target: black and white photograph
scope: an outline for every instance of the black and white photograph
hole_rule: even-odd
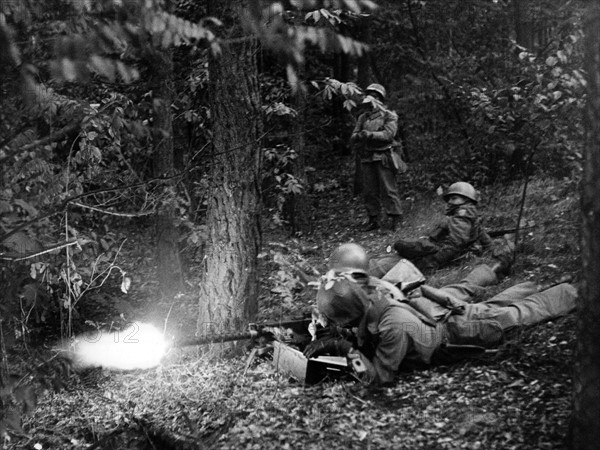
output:
[[[0,450],[349,450],[600,450],[600,0],[0,0]]]

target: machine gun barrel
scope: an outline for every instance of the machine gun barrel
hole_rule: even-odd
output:
[[[215,343],[221,343],[242,340],[254,339],[263,336],[273,336],[277,331],[286,330],[302,334],[307,332],[307,328],[312,319],[308,318],[293,319],[255,323],[249,323],[247,332],[220,333],[208,334],[196,337],[178,340],[173,343],[173,347],[179,347],[200,346]]]
[[[212,334],[198,337],[175,341],[173,345],[175,347],[179,347],[200,346],[215,343],[221,343],[255,338],[259,334],[255,331],[248,331],[250,332],[223,334]]]

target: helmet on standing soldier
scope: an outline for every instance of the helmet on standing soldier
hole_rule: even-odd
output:
[[[454,195],[458,195],[470,200],[478,204],[479,199],[479,195],[475,188],[469,183],[460,181],[461,182],[456,182],[451,185],[446,192],[443,197],[445,201],[449,200],[450,196]]]
[[[333,270],[338,273],[346,273],[367,275],[369,268],[369,258],[364,248],[357,244],[351,243],[347,243],[340,246],[335,250],[331,254],[328,265],[330,270]]]
[[[370,84],[366,89],[365,92],[367,95],[370,91],[378,94],[381,96],[381,100],[385,100],[386,96],[386,89],[381,85],[376,83],[372,83],[374,84]]]

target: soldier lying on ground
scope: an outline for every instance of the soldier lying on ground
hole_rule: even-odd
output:
[[[304,351],[307,358],[323,354],[344,355],[351,359],[359,357],[367,368],[363,381],[376,384],[386,384],[392,382],[399,368],[414,365],[420,366],[448,360],[448,353],[464,347],[470,349],[477,346],[483,349],[493,347],[502,343],[506,333],[523,326],[532,325],[564,315],[573,311],[576,305],[577,290],[573,285],[564,283],[539,291],[535,283],[527,282],[516,285],[483,302],[472,304],[468,301],[480,294],[483,288],[497,283],[506,263],[477,266],[460,282],[438,289],[425,285],[416,288],[407,297],[395,284],[367,275],[368,259],[365,251],[357,244],[344,244],[335,251],[330,259],[330,271],[317,292],[317,307],[319,312],[331,325],[352,331],[350,340],[335,336],[324,337],[311,342]],[[355,258],[360,250],[363,260]]]
[[[480,214],[477,208],[479,194],[470,183],[462,182],[456,182],[450,186],[444,197],[446,204],[445,218],[429,235],[411,240],[397,240],[391,247],[395,250],[395,254],[386,255],[372,261],[370,274],[377,277],[381,277],[402,258],[408,259],[420,269],[425,271],[440,268],[448,264],[453,260],[463,255],[476,246],[483,250],[491,249],[492,241],[482,226]]]

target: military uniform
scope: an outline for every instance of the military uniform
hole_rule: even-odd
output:
[[[395,112],[385,109],[377,109],[360,114],[350,139],[357,142],[360,159],[365,203],[368,216],[374,221],[379,214],[382,207],[388,215],[400,217],[401,213],[401,202],[396,179],[396,171],[392,159],[392,147],[398,126],[398,117]],[[366,138],[360,138],[360,132],[366,132]]]
[[[481,303],[469,304],[469,300],[486,286],[497,283],[496,273],[487,265],[477,266],[463,281],[438,289],[424,286],[414,291],[410,298],[398,301],[403,295],[395,286],[372,277],[363,285],[354,281],[342,280],[337,283],[346,285],[346,293],[341,295],[335,294],[344,290],[322,287],[317,295],[318,308],[322,314],[337,323],[353,323],[359,354],[350,357],[360,357],[368,369],[364,379],[368,382],[390,383],[399,368],[413,364],[426,365],[431,363],[448,345],[492,347],[501,343],[506,332],[522,326],[531,325],[566,314],[574,310],[577,291],[571,284],[561,284],[539,293],[531,282],[516,285]]]
[[[480,245],[484,251],[492,246],[492,240],[482,226],[480,214],[475,204],[468,202],[461,205],[447,204],[446,217],[428,237],[414,240],[398,240],[392,245],[397,255],[388,255],[371,261],[370,275],[381,277],[402,258],[408,259],[422,270],[435,269],[444,266],[473,248],[474,245]]]

